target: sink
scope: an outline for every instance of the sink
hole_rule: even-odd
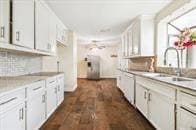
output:
[[[184,81],[192,81],[194,80],[182,78],[178,77],[174,77],[173,76],[172,81],[179,81],[177,82]]]

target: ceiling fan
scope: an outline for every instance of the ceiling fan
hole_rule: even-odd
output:
[[[90,51],[91,50],[96,49],[103,49],[107,46],[102,45],[98,45],[98,43],[101,41],[93,40],[89,46]]]

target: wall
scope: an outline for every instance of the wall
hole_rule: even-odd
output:
[[[20,54],[11,52],[4,51],[0,49],[0,76],[16,76],[23,75],[31,73],[41,72],[42,68],[42,58],[40,56],[36,56],[24,54]]]
[[[100,56],[101,61],[100,62],[100,77],[103,78],[116,78],[117,72],[116,73],[117,67],[117,57],[113,57],[113,58],[110,56],[114,54],[117,55],[117,44],[116,46],[112,46],[104,48],[105,49],[100,49],[93,51],[88,49],[86,46],[82,45],[78,45],[78,62],[77,60],[78,68],[78,78],[86,78],[87,76],[87,65],[85,59],[87,55],[95,55]]]
[[[73,91],[76,89],[77,85],[77,36],[75,33],[70,31],[68,37],[68,46],[63,46],[58,44],[57,48],[57,52],[56,56],[50,57],[52,56],[49,56],[43,57],[43,62],[42,71],[50,72],[54,72],[58,71],[57,62],[59,62],[59,71],[65,73],[65,91]]]

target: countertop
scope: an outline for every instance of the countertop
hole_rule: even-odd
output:
[[[130,70],[126,69],[126,70],[119,69],[117,70],[123,71],[128,73],[133,74],[137,76],[138,76],[150,79],[164,83],[170,85],[181,88],[189,90],[194,91],[196,92],[196,79],[187,78],[185,77],[180,77],[185,79],[192,80],[190,81],[172,81],[171,78],[172,77],[177,77],[173,75],[168,75],[171,77],[161,77],[151,76],[152,72],[146,72],[140,71]],[[160,73],[153,73],[154,74],[162,74]]]
[[[64,74],[61,72],[41,72],[39,73],[31,74],[19,76],[13,77],[0,77],[0,96],[1,96],[7,93],[8,92],[13,91],[19,89],[25,88],[27,84],[28,86],[29,84],[43,80],[45,80],[49,77],[52,77],[60,74]]]

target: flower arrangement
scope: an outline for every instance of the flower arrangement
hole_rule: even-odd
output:
[[[190,48],[194,45],[196,45],[196,31],[193,31],[189,28],[185,28],[181,33],[179,36],[179,40],[174,43],[174,44],[177,49],[181,49]]]

